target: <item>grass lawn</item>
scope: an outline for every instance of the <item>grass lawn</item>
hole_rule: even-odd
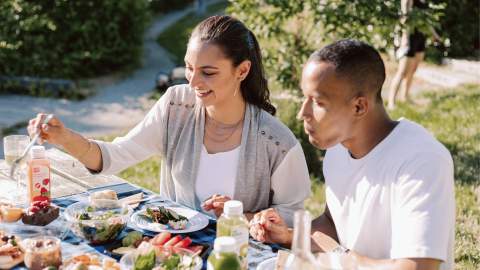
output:
[[[428,93],[424,96],[429,102],[424,105],[415,105],[401,104],[391,114],[394,119],[404,117],[419,123],[431,131],[451,152],[455,163],[456,199],[457,208],[456,227],[455,260],[457,265],[456,269],[477,269],[480,264],[480,213],[479,205],[480,187],[480,122],[477,118],[480,113],[480,86],[465,86],[443,92]],[[154,157],[122,172],[119,176],[134,183],[158,192],[159,186],[159,157]],[[310,210],[315,217],[323,212],[325,198],[324,185],[315,179],[312,189],[312,195],[305,203],[306,208]]]
[[[228,2],[224,1],[207,6],[205,15],[198,15],[194,12],[189,13],[183,18],[176,23],[171,26],[164,31],[158,36],[157,41],[159,45],[163,47],[167,50],[173,55],[175,63],[180,66],[184,65],[184,61],[183,61],[186,50],[188,40],[193,29],[196,25],[204,19],[210,16],[218,14],[223,14],[225,10],[228,5]]]

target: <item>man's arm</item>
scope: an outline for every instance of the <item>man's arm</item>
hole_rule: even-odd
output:
[[[326,205],[325,208],[324,213],[317,218],[312,221],[312,233],[316,232],[320,232],[330,237],[336,241],[339,242],[334,222],[329,210],[328,205]]]
[[[349,251],[348,254],[356,259],[358,265],[370,269],[393,270],[438,270],[440,266],[441,261],[436,259],[426,258],[412,258],[392,259],[388,259],[378,260],[366,257],[359,254],[354,251]]]
[[[435,270],[439,269],[441,261],[436,259],[424,258],[384,259],[382,260],[374,259],[361,255],[353,250],[347,250],[346,253],[354,258],[358,265],[370,269],[393,270]],[[312,230],[313,233],[312,238],[312,252],[334,252],[341,246],[331,237],[336,235],[335,228],[333,224],[333,231],[335,235],[329,235],[326,233],[331,233],[332,227],[328,225],[328,222],[334,223],[333,222],[327,207],[325,213],[315,220],[319,229],[319,231]],[[325,220],[321,219],[325,218]]]

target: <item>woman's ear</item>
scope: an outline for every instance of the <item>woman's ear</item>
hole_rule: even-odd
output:
[[[251,61],[249,60],[244,60],[244,61],[240,63],[237,67],[237,78],[241,81],[242,81],[248,76],[250,69],[251,65]]]

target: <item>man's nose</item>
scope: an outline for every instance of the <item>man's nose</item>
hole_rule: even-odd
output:
[[[302,104],[302,105],[299,112],[298,111],[297,118],[299,120],[309,120],[311,116],[311,108],[310,103],[311,103],[307,98]]]

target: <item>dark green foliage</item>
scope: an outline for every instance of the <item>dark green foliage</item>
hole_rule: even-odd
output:
[[[322,151],[316,148],[310,143],[307,135],[304,130],[303,121],[297,119],[296,117],[300,109],[301,105],[299,102],[289,101],[279,101],[277,106],[278,110],[278,116],[283,123],[289,127],[301,144],[305,155],[309,171],[315,180],[316,179],[324,180],[322,169],[322,163],[324,151]]]
[[[334,40],[345,38],[355,38],[368,42],[380,51],[393,52],[396,44],[394,40],[399,38],[402,27],[411,29],[416,28],[425,31],[430,38],[431,27],[435,27],[444,40],[450,39],[450,46],[446,48],[446,54],[457,57],[474,56],[478,50],[479,18],[479,2],[470,0],[455,1],[451,0],[440,0],[430,1],[428,10],[414,9],[409,15],[408,20],[400,26],[401,9],[399,0],[373,0],[369,1],[355,0],[350,1],[336,0],[319,1],[313,0],[298,1],[276,0],[237,0],[231,2],[231,8],[227,11],[242,20],[257,36],[264,52],[265,65],[270,78],[279,83],[282,88],[292,90],[298,87],[301,67],[311,52],[320,48]],[[438,61],[444,56],[444,52],[433,47],[429,39],[427,55],[430,59]]]
[[[432,2],[446,3],[445,14],[440,21],[441,25],[438,30],[439,34],[443,39],[448,38],[450,41],[450,47],[447,48],[448,55],[453,58],[464,57],[471,57],[480,58],[479,52],[480,48],[480,24],[479,20],[480,16],[480,1],[476,0],[435,0]]]
[[[95,0],[76,1],[56,0],[46,1],[2,0],[0,4],[0,19],[2,23],[0,27],[0,74],[5,75],[26,76],[38,76],[52,78],[76,78],[96,76],[137,64],[142,50],[142,36],[149,19],[148,0],[125,0],[107,1]]]
[[[173,0],[175,1],[169,0],[150,0],[150,8],[153,12],[158,13],[165,13],[174,10],[180,9],[185,7],[185,6],[194,2],[194,0]]]

